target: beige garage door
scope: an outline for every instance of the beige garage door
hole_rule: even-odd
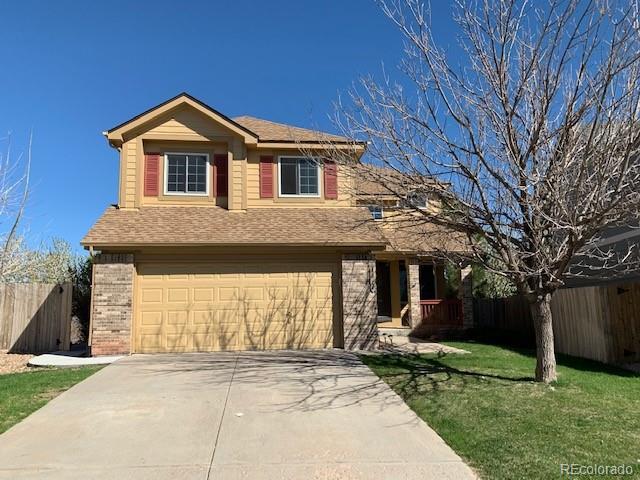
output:
[[[136,284],[134,338],[135,351],[144,353],[163,352],[195,352],[202,351],[325,348],[333,346],[333,296],[334,266],[330,264],[213,264],[144,264],[139,264]]]

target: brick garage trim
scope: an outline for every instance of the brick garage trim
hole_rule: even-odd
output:
[[[341,280],[342,288],[344,343],[344,348],[348,350],[370,349],[375,346],[378,338],[377,319],[377,299],[376,276],[376,266],[374,257],[367,254],[345,254],[342,258]]]
[[[135,273],[134,254],[101,254],[94,257],[92,295],[91,320],[91,355],[103,355],[126,354],[131,353],[131,334],[133,299],[133,284]]]

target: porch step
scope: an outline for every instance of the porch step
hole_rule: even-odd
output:
[[[408,337],[412,329],[408,327],[388,327],[378,326],[378,335],[381,337],[385,335],[399,336],[404,337]]]

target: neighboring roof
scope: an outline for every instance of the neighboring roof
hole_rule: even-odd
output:
[[[389,244],[387,250],[398,252],[425,254],[440,252],[468,252],[470,247],[465,235],[447,227],[441,226],[431,222],[423,221],[413,213],[399,214],[392,217],[387,217],[379,223],[384,236]]]
[[[331,134],[323,132],[279,123],[250,116],[241,116],[232,118],[235,122],[243,126],[257,135],[260,142],[294,142],[313,143],[317,142],[328,143],[332,142],[343,143],[353,143],[353,140],[346,137]]]
[[[118,145],[122,142],[124,134],[145,124],[158,116],[185,104],[190,105],[236,133],[244,136],[246,141],[253,143],[257,141],[269,143],[280,142],[290,143],[294,142],[313,143],[326,143],[351,144],[355,142],[348,138],[323,132],[293,126],[247,116],[230,118],[203,102],[185,92],[183,92],[129,119],[110,129],[106,133],[107,138],[113,143]]]
[[[126,210],[109,207],[80,243],[86,246],[100,247],[109,246],[161,245],[295,245],[375,246],[384,247],[385,241],[376,225],[372,223],[368,209],[357,207],[327,208],[279,208],[275,207],[250,209],[245,212],[231,212],[221,207],[162,206],[158,207],[143,207],[137,210]]]
[[[402,196],[407,195],[409,191],[420,185],[429,184],[433,186],[438,183],[432,178],[416,174],[411,175],[402,173],[387,167],[380,167],[369,164],[363,163],[354,165],[353,172],[355,179],[355,187],[357,195],[365,197],[396,196]]]

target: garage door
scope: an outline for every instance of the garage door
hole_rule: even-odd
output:
[[[325,348],[333,346],[333,295],[334,267],[331,263],[309,264],[175,264],[142,263],[137,268],[134,337],[135,351],[143,353],[166,352],[195,352],[202,351]]]

